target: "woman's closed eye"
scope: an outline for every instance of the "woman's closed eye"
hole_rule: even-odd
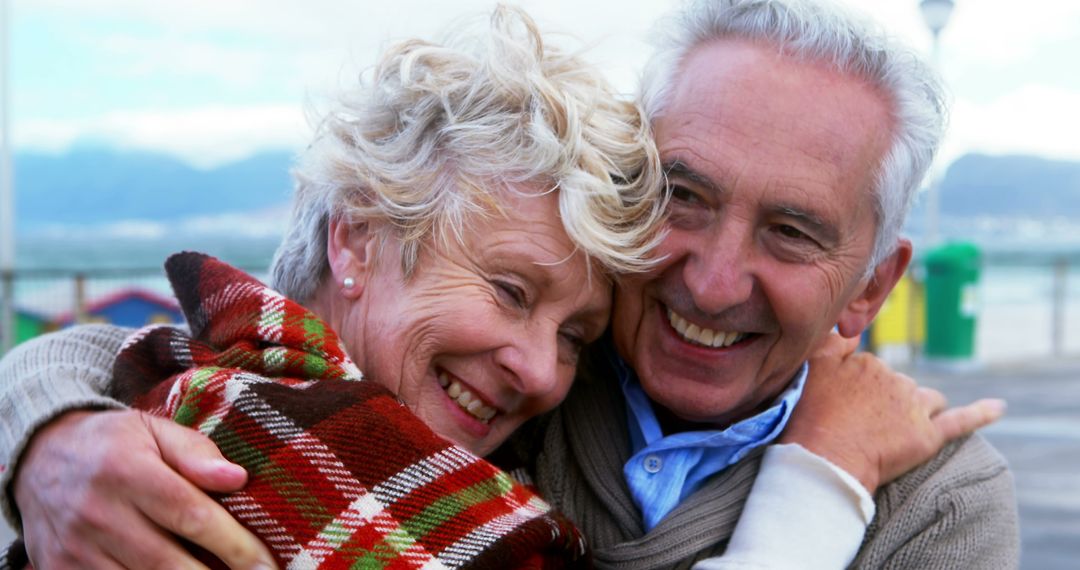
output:
[[[501,297],[513,305],[519,308],[527,308],[529,305],[528,293],[520,286],[508,281],[498,280],[494,280],[493,283],[498,290]]]

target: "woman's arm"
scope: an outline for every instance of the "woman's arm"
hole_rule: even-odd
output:
[[[951,409],[938,391],[918,386],[911,378],[896,372],[870,353],[853,353],[857,341],[833,336],[810,360],[810,373],[803,395],[779,443],[768,449],[725,556],[701,561],[694,570],[733,570],[802,568],[808,570],[844,568],[855,558],[875,510],[872,495],[878,488],[934,457],[948,442],[995,421],[1003,412],[1003,402],[989,399]]]
[[[102,568],[199,567],[169,534],[173,532],[207,548],[233,568],[273,567],[266,548],[204,492],[240,489],[247,477],[243,469],[222,459],[218,449],[199,433],[164,420],[125,410],[120,403],[102,396],[111,380],[114,357],[131,330],[112,326],[95,325],[77,327],[27,342],[0,361],[0,409],[5,419],[0,435],[0,459],[4,460],[2,505],[6,516],[22,534],[33,563],[39,567],[88,567]]]
[[[875,514],[875,504],[870,494],[854,477],[797,444],[769,445],[762,460],[762,465],[723,557],[701,560],[693,570],[782,570],[792,568],[808,570],[828,570],[845,568],[856,556],[867,526]]]

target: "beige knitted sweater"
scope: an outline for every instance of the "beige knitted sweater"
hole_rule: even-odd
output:
[[[561,408],[515,438],[515,445],[534,460],[537,481],[545,497],[574,520],[590,539],[597,565],[606,568],[689,568],[693,561],[724,552],[760,465],[760,454],[754,454],[716,476],[672,512],[650,533],[643,532],[639,515],[622,478],[621,468],[629,456],[624,403],[613,376],[604,369],[584,373]],[[1002,457],[977,435],[949,446],[930,462],[880,490],[876,498],[877,512],[853,568],[943,568],[1010,569],[1018,566],[1019,536],[1013,482]],[[132,331],[112,326],[85,326],[17,348],[0,362],[0,451],[13,466],[26,444],[26,439],[44,422],[69,409],[118,408],[122,405],[102,396],[120,345]],[[18,526],[10,498],[11,470],[0,474],[1,507],[10,524]],[[49,379],[65,378],[62,390]],[[784,537],[776,536],[777,548],[784,547]]]

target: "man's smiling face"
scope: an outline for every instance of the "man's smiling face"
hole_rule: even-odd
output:
[[[884,299],[881,288],[864,278],[875,234],[873,187],[876,171],[888,147],[892,124],[888,101],[869,85],[823,65],[782,57],[774,47],[725,39],[696,47],[682,64],[662,115],[654,120],[655,135],[673,192],[669,232],[660,249],[665,262],[650,274],[624,279],[617,292],[613,326],[617,348],[632,364],[650,398],[684,421],[727,424],[749,415],[783,389],[803,361],[835,325],[847,336],[860,334]],[[910,250],[906,242],[901,248],[904,265]]]

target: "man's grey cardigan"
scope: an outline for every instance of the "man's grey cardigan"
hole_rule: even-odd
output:
[[[543,496],[575,521],[589,538],[599,568],[689,568],[693,561],[723,553],[759,469],[760,453],[754,453],[710,479],[704,487],[685,500],[648,534],[643,531],[641,518],[621,474],[631,454],[624,399],[614,374],[602,356],[590,353],[566,402],[534,429],[532,450],[537,481]],[[852,569],[1015,569],[1019,563],[1019,526],[1013,479],[1002,456],[977,434],[951,443],[929,462],[878,490],[875,498],[877,510]],[[776,548],[784,548],[785,537],[776,536]]]

